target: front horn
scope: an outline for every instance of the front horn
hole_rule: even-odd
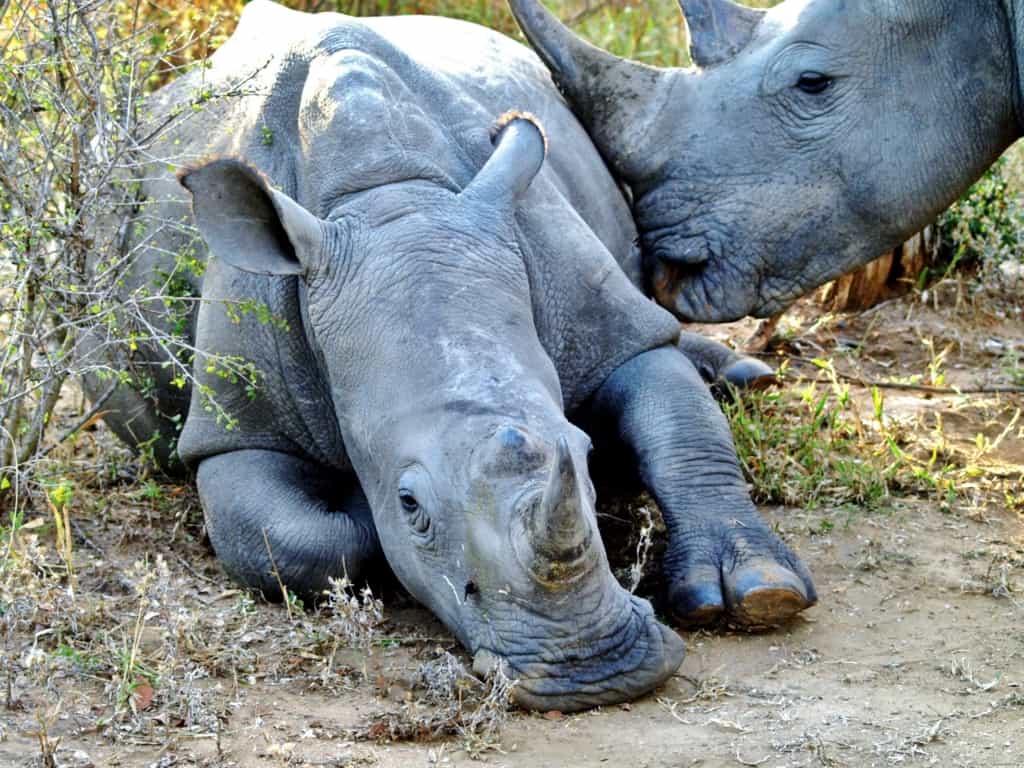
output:
[[[510,9],[527,39],[551,71],[554,80],[614,173],[628,180],[646,175],[649,156],[647,141],[668,98],[672,79],[672,70],[661,70],[613,56],[578,37],[536,0],[509,0]]]
[[[541,581],[553,586],[561,584],[588,570],[592,563],[593,529],[589,519],[573,457],[567,441],[563,436],[558,442],[550,475],[540,502],[534,509],[527,528],[534,559],[532,570]]]

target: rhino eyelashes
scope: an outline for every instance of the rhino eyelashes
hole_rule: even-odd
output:
[[[804,72],[800,77],[796,85],[797,88],[803,92],[812,95],[822,94],[825,91],[832,85],[833,79],[828,76],[818,72]]]
[[[414,495],[410,492],[406,490],[399,490],[399,500],[404,510],[409,513],[415,513],[419,508],[419,504]]]
[[[402,509],[406,513],[409,525],[418,536],[425,537],[430,533],[431,523],[431,518],[422,508],[413,494],[404,488],[399,491],[399,499]]]

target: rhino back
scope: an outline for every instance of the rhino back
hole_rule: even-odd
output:
[[[164,138],[164,150],[182,166],[212,155],[239,155],[261,169],[277,186],[319,217],[327,218],[372,189],[408,181],[431,181],[457,192],[465,187],[490,156],[493,120],[510,109],[538,115],[549,135],[549,159],[518,211],[521,251],[530,277],[536,325],[542,342],[558,369],[567,410],[581,403],[615,366],[639,353],[672,340],[679,328],[672,318],[641,295],[615,261],[625,264],[640,279],[634,227],[627,204],[586,135],[555,90],[543,65],[524,46],[476,25],[435,17],[403,17],[357,20],[335,14],[302,15],[263,1],[248,5],[236,32],[204,68],[163,89],[152,104],[156,116],[199,100],[205,103]],[[241,301],[258,294],[275,310],[292,319],[284,343],[270,341],[265,330],[224,320],[224,308],[206,302],[197,333],[199,345],[227,354],[241,337],[247,353],[273,369],[258,405],[235,400],[223,378],[197,365],[197,377],[203,387],[257,416],[229,438],[218,437],[214,414],[194,396],[182,442],[182,454],[192,459],[253,442],[264,448],[268,428],[283,424],[298,449],[337,451],[340,438],[333,433],[312,437],[308,426],[317,408],[330,415],[329,401],[310,379],[296,379],[294,372],[311,370],[300,314],[284,297],[297,296],[294,278],[243,276],[214,259],[207,271],[205,297]],[[147,190],[165,218],[180,219],[187,215],[183,194],[162,165]],[[306,415],[296,415],[295,391],[308,402]],[[279,415],[268,420],[267,408]]]

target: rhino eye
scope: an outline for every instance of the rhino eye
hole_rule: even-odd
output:
[[[805,72],[800,77],[797,83],[796,87],[805,93],[814,95],[822,93],[829,88],[832,83],[832,78],[820,73],[814,72]]]
[[[401,505],[407,516],[407,520],[414,533],[422,537],[426,537],[430,533],[431,523],[430,517],[427,513],[421,506],[415,496],[409,491],[402,488],[399,492],[399,500]]]
[[[402,508],[409,513],[415,513],[419,508],[419,503],[412,493],[404,489],[399,491],[399,498]]]

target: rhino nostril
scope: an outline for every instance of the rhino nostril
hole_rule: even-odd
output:
[[[478,593],[479,589],[474,581],[470,580],[465,584],[464,591],[464,600],[467,600],[469,597]]]

